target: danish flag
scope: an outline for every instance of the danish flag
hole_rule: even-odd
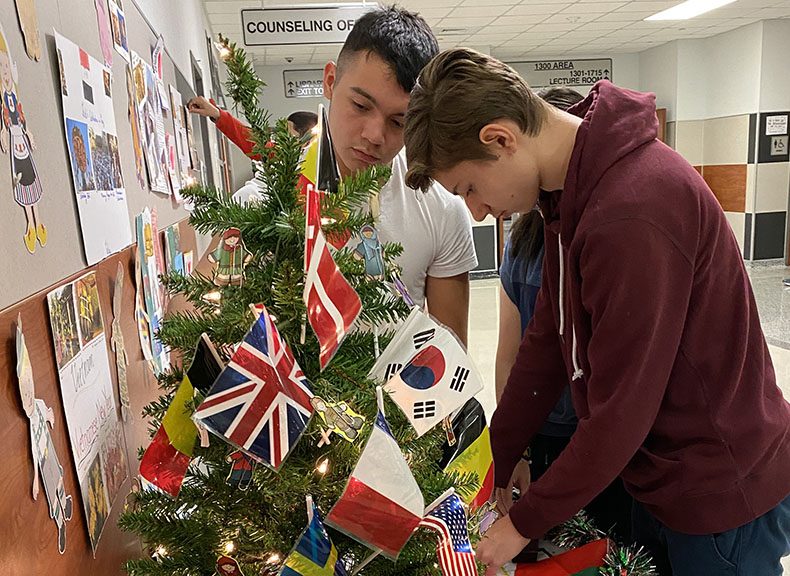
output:
[[[307,308],[307,317],[318,339],[320,347],[320,365],[323,370],[336,352],[345,336],[361,312],[362,306],[358,295],[342,274],[329,251],[321,226],[319,194],[314,187],[308,185],[306,192],[306,226],[305,267],[306,277],[303,298]]]

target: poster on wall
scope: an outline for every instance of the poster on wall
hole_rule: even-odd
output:
[[[107,4],[109,10],[110,26],[112,34],[112,39],[115,50],[129,63],[130,57],[127,37],[125,16],[123,8],[122,0],[108,0]]]
[[[104,64],[111,69],[112,65],[113,57],[112,53],[113,49],[113,43],[108,10],[108,5],[106,0],[94,0],[97,16],[97,20],[100,42]]]
[[[109,514],[120,488],[128,476],[125,441],[115,402],[106,341],[95,273],[91,272],[74,281],[48,293],[47,299],[64,410],[74,462],[76,466],[85,518],[94,555]]]
[[[186,112],[183,103],[182,95],[174,86],[170,85],[171,108],[173,112],[174,133],[179,174],[182,184],[185,186],[190,175],[191,166],[189,154],[189,143],[187,133],[187,121],[185,117]]]
[[[111,71],[75,44],[59,34],[55,33],[60,72],[64,123],[85,254],[89,266],[133,243],[127,204],[126,192],[120,171],[120,162],[111,89]]]
[[[140,277],[137,285],[142,284],[142,303],[147,325],[138,327],[141,333],[141,343],[146,341],[149,348],[150,354],[144,349],[144,355],[149,358],[155,374],[159,375],[169,367],[169,356],[168,352],[156,336],[164,316],[165,302],[165,295],[164,288],[159,280],[159,276],[165,272],[163,255],[156,220],[156,212],[146,207],[144,211],[136,217],[137,243],[137,256],[140,267]],[[143,332],[147,334],[147,338],[142,337]]]
[[[131,52],[132,74],[134,81],[134,91],[140,123],[140,135],[143,146],[150,186],[152,191],[169,194],[167,161],[164,122],[161,103],[156,76],[152,67],[135,52]]]

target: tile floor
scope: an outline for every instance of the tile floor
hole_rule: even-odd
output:
[[[782,284],[782,279],[790,276],[790,267],[775,265],[756,265],[748,268],[766,337],[775,367],[778,383],[790,401],[790,288],[785,288]],[[469,350],[485,382],[485,389],[477,396],[489,418],[495,408],[494,379],[494,364],[498,331],[499,278],[471,281]],[[784,560],[785,575],[790,576],[790,556]]]

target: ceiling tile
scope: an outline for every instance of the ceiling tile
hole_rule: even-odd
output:
[[[571,5],[569,3],[555,4],[548,4],[543,3],[539,4],[522,4],[512,7],[507,13],[507,15],[527,15],[550,14],[556,14]]]
[[[498,17],[504,15],[513,6],[495,5],[496,6],[455,7],[451,11],[446,17],[453,18],[467,18],[490,17]]]

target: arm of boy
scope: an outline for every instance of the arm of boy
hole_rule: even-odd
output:
[[[588,414],[581,416],[578,427],[569,444],[550,468],[513,506],[509,514],[514,526],[522,536],[533,537],[566,520],[588,503],[618,476],[635,456],[653,427],[662,404],[670,374],[676,361],[688,310],[695,266],[664,232],[641,220],[621,220],[600,225],[588,234],[579,257],[582,282],[581,297],[591,323],[591,335],[584,355],[587,361],[584,385]],[[541,358],[530,357],[527,370],[521,372],[527,378]],[[642,456],[644,466],[656,465],[650,453]]]

